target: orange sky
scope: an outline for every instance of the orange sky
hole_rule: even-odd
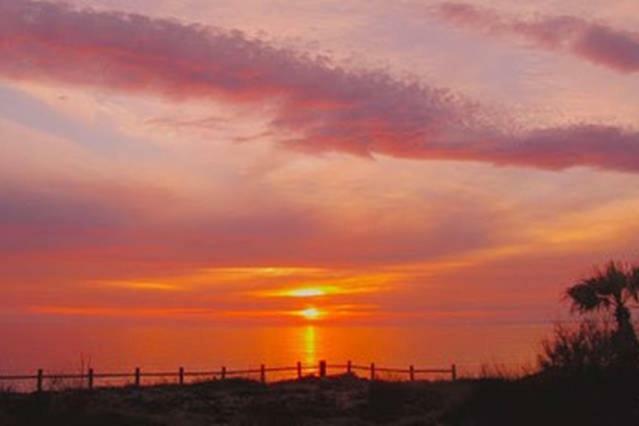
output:
[[[413,1],[399,2],[275,1],[278,13],[269,13],[256,1],[78,0],[70,3],[0,0],[0,322],[69,319],[126,322],[222,324],[545,324],[566,315],[559,298],[564,287],[609,259],[635,261],[639,239],[639,104],[637,6],[634,1],[540,2],[522,7],[500,0],[461,4]],[[552,33],[557,16],[570,16],[561,33]],[[598,48],[598,36],[610,44],[605,52]]]

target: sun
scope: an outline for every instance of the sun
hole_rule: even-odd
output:
[[[316,320],[320,318],[322,314],[322,313],[319,309],[312,307],[310,307],[300,311],[299,313],[304,319],[309,320]]]

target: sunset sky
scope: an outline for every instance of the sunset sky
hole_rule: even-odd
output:
[[[635,0],[476,0],[466,3],[419,0],[85,0],[59,1],[0,0],[0,323],[89,320],[112,322],[250,324],[460,324],[548,324],[567,312],[561,289],[611,258],[636,262],[639,234],[639,32],[639,3]]]

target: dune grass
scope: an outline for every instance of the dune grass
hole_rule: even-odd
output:
[[[166,385],[143,388],[118,388],[75,391],[63,391],[29,395],[6,392],[0,395],[0,424],[4,426],[25,425],[94,425],[98,426],[139,425],[182,425],[186,426],[205,425],[373,425],[378,424],[452,426],[495,425],[573,425],[586,426],[639,424],[638,377],[631,375],[599,377],[558,377],[539,375],[516,379],[466,379],[453,382],[373,382],[347,375],[319,380],[315,378],[264,385],[258,382],[239,379],[198,383],[185,386]]]

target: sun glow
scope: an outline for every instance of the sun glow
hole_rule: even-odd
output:
[[[323,312],[318,309],[314,307],[309,307],[299,312],[299,315],[303,317],[304,319],[309,320],[316,320],[320,318],[323,314]]]
[[[330,292],[324,288],[302,288],[298,289],[294,289],[284,293],[288,296],[293,297],[314,297],[325,296]]]
[[[297,298],[318,297],[331,296],[372,292],[379,290],[379,288],[375,287],[360,288],[346,285],[316,285],[270,290],[258,293],[257,294],[264,297],[284,297]]]

